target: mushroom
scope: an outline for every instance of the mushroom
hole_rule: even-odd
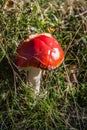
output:
[[[21,43],[17,49],[16,58],[16,66],[17,64],[18,68],[22,68],[21,69],[29,71],[29,82],[34,88],[35,94],[38,94],[40,90],[40,84],[41,74],[42,70],[48,70],[55,69],[57,67],[63,62],[64,58],[64,53],[59,43],[51,34],[47,33],[41,33],[43,34],[39,34],[31,35],[25,40]]]

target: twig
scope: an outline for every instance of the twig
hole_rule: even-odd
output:
[[[76,18],[83,15],[87,14],[87,10],[77,15],[75,15],[75,19]]]
[[[67,48],[66,47],[65,55],[66,55],[72,44],[77,35],[78,34],[81,27],[81,24],[78,29],[70,42]]]

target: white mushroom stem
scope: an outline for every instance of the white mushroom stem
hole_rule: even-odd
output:
[[[39,68],[30,67],[29,69],[28,76],[28,81],[29,83],[33,88],[35,92],[35,94],[38,94],[40,90],[40,84],[41,74],[42,70]]]

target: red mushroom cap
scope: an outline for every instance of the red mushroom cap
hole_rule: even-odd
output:
[[[24,40],[19,46],[17,50],[17,61],[16,63],[18,67],[23,68],[27,68],[31,66],[31,67],[35,67],[43,69],[53,69],[60,65],[62,62],[64,58],[64,53],[60,45],[55,38],[51,36],[52,35],[45,33],[41,33],[43,34],[35,35],[33,38]]]

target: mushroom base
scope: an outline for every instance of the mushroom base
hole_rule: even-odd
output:
[[[41,74],[42,70],[39,68],[30,67],[29,69],[28,76],[27,82],[28,80],[28,82],[32,87],[35,93],[35,94],[39,94],[40,88],[40,84]]]

